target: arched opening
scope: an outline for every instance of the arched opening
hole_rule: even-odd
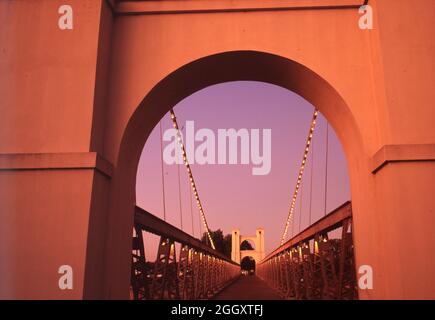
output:
[[[254,258],[250,256],[246,256],[240,261],[241,273],[244,275],[251,275],[255,274],[256,264],[256,262]]]
[[[135,202],[136,171],[141,152],[150,133],[161,118],[177,103],[189,95],[210,85],[232,81],[249,80],[265,82],[277,85],[295,92],[316,106],[325,116],[334,128],[343,146],[350,167],[357,166],[358,158],[363,146],[359,132],[351,113],[346,104],[335,89],[313,71],[298,63],[283,57],[267,53],[251,51],[233,51],[209,56],[192,62],[178,69],[160,81],[144,98],[130,119],[123,136],[112,182],[111,201],[108,223],[106,262],[107,269],[105,274],[106,294],[108,298],[124,298],[128,297],[130,268],[131,232]]]
[[[240,250],[255,250],[255,243],[251,240],[247,239],[247,240],[242,241],[240,245]]]

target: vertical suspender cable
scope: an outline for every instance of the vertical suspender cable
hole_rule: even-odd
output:
[[[327,213],[327,192],[328,174],[328,157],[329,141],[328,136],[329,138],[329,124],[327,120],[326,122],[326,139],[325,162],[325,182],[324,201],[324,215],[328,214]]]
[[[186,167],[194,197],[195,197],[199,211],[203,224],[206,235],[210,244],[213,249],[215,249],[214,241],[211,236],[210,229],[207,222],[202,204],[199,195],[193,175],[187,157],[186,149],[185,149],[174,111],[171,108],[170,113],[171,119],[173,123],[173,127],[177,130],[177,139],[179,143],[181,150],[183,162]]]
[[[314,165],[314,147],[313,142],[315,141],[312,141],[311,150],[311,165],[310,184],[310,188],[309,207],[309,225],[311,225],[312,217],[312,198],[313,180],[313,175],[314,169],[313,171]]]
[[[292,220],[292,232],[291,230],[292,234],[291,232],[291,238],[293,238],[294,232],[294,225],[295,225]]]
[[[201,216],[199,212],[198,213],[198,225],[199,223],[198,229],[199,237],[198,237],[201,241],[202,235],[202,231],[203,233],[202,229]]]
[[[316,120],[318,114],[318,110],[314,108],[313,116],[311,122],[309,133],[306,142],[302,162],[299,171],[298,177],[291,201],[290,206],[287,217],[284,230],[281,239],[281,245],[284,243],[287,236],[288,228],[291,222],[293,224],[293,214],[297,197],[302,179],[302,178],[307,160],[309,150],[314,131]]]
[[[300,186],[301,186],[300,189],[300,204],[299,221],[299,233],[301,230],[301,225],[302,215],[303,199],[303,181],[302,179]]]
[[[180,220],[180,229],[183,230],[183,219],[182,208],[181,191],[180,173],[180,164],[177,164],[178,178],[178,184],[179,202]]]
[[[163,141],[162,124],[160,119],[159,123],[160,133],[160,138],[161,164],[161,170],[162,188],[162,192],[163,212],[163,217],[166,222],[166,214],[165,195],[165,185],[164,172],[163,153]]]
[[[190,186],[190,180],[189,182],[189,196],[190,208],[191,220],[192,236],[195,237],[194,220],[193,210],[192,199],[192,192]]]

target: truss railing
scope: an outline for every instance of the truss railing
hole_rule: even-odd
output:
[[[257,274],[284,297],[291,299],[358,299],[357,293],[352,228],[352,209],[350,201],[342,205],[282,245],[265,257],[257,266]]]
[[[207,299],[219,292],[223,287],[240,274],[240,266],[215,250],[207,246],[197,239],[146,211],[136,206],[135,215],[135,221],[133,233],[131,279],[132,298],[140,300],[155,299]],[[157,259],[153,262],[147,262],[145,255],[145,249],[143,231],[160,236],[157,252]],[[179,247],[179,258],[177,259],[177,247]]]

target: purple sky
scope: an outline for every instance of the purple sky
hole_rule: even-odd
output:
[[[230,233],[232,228],[239,227],[243,235],[255,235],[255,229],[262,226],[265,230],[266,254],[278,246],[283,230],[289,207],[290,200],[294,189],[313,110],[313,106],[295,93],[280,87],[260,82],[243,81],[225,83],[209,87],[195,93],[177,104],[174,109],[180,128],[184,127],[186,119],[195,121],[195,131],[201,128],[213,129],[217,137],[217,129],[239,128],[255,129],[272,129],[272,165],[270,174],[262,176],[255,176],[251,174],[252,165],[192,165],[192,169],[209,225],[212,230],[220,228],[226,233]],[[302,202],[302,218],[299,220],[301,199],[298,197],[294,222],[294,234],[308,226],[309,220],[311,153],[314,149],[314,167],[312,193],[312,223],[323,216],[324,207],[326,119],[320,114],[315,130],[313,144],[303,179]],[[157,124],[143,150],[138,169],[136,191],[137,205],[163,219],[161,166],[160,155],[159,128]],[[327,208],[328,212],[350,199],[347,165],[342,149],[333,129],[329,126],[329,150]],[[166,221],[180,228],[180,218],[177,165],[165,165],[166,211]],[[192,230],[188,179],[184,165],[180,165],[183,224],[183,230],[198,237],[199,224],[198,209],[193,201],[194,234]],[[148,254],[154,258],[157,245],[155,237],[146,237]],[[162,120],[163,130],[173,127],[170,118],[167,114]],[[290,226],[289,235],[293,232]],[[170,143],[164,142],[163,147]]]

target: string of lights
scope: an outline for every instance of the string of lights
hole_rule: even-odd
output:
[[[284,244],[287,234],[290,223],[293,224],[293,214],[295,207],[297,197],[301,184],[305,166],[310,148],[317,119],[318,111],[319,110],[315,109],[313,114],[309,131],[304,151],[303,159],[299,170],[298,177],[294,191],[284,230],[281,240],[281,245]]]
[[[173,123],[173,127],[177,130],[177,139],[181,149],[181,153],[185,167],[186,167],[187,172],[193,193],[194,197],[195,197],[205,231],[210,242],[212,248],[215,249],[215,247],[205,215],[204,211],[199,195],[193,175],[187,158],[187,154],[183,143],[181,134],[174,111],[171,108],[170,112],[170,116]]]

